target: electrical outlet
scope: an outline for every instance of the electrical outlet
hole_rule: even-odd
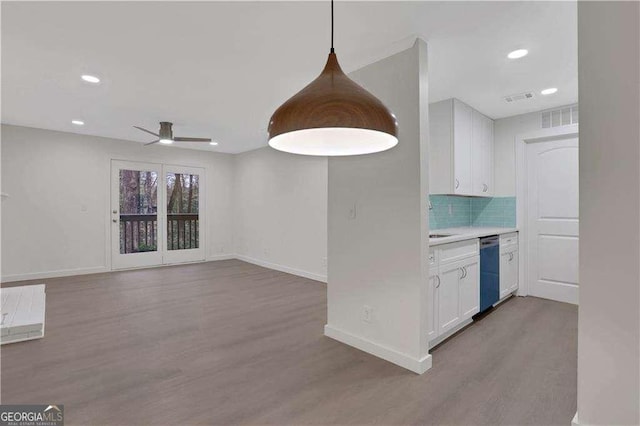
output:
[[[365,305],[363,307],[362,316],[362,320],[367,323],[371,323],[372,321],[373,313],[373,309],[371,306]]]

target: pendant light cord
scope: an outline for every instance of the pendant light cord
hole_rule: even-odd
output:
[[[334,0],[331,0],[331,47],[330,52],[333,53],[334,53]]]

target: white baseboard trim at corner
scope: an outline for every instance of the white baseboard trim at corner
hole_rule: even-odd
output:
[[[324,329],[325,336],[332,338],[340,342],[356,348],[370,354],[402,367],[418,374],[422,374],[432,367],[432,356],[429,354],[420,359],[414,358],[408,355],[378,344],[371,341],[337,329],[327,324]]]
[[[578,414],[577,411],[573,418],[571,422],[571,426],[580,426],[579,422],[578,421]]]
[[[250,263],[267,268],[303,277],[318,281],[325,283],[327,282],[327,276],[313,273],[297,269],[282,265],[276,264],[269,262],[253,258],[243,255],[236,255],[235,257],[236,259]]]
[[[103,266],[99,267],[83,268],[73,269],[39,272],[33,273],[17,274],[2,276],[0,280],[3,283],[32,280],[63,277],[70,276],[93,274],[111,272],[110,268]]]

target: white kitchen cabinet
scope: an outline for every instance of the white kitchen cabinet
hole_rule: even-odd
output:
[[[453,104],[453,149],[454,153],[453,170],[453,194],[468,195],[473,194],[473,188],[472,159],[473,149],[472,145],[473,139],[473,109],[467,105],[459,101],[454,99]]]
[[[445,265],[441,266],[439,272],[440,284],[438,288],[438,333],[439,335],[447,332],[456,326],[460,321],[460,279],[462,275],[462,262],[458,261]]]
[[[450,99],[429,105],[430,124],[429,166],[430,194],[449,194],[475,196],[491,196],[493,192],[493,147],[494,143],[493,132],[493,121],[457,99]]]
[[[494,172],[493,163],[493,154],[494,148],[493,137],[493,120],[473,109],[472,129],[472,155],[473,189],[472,194],[478,196],[493,196],[493,191]]]
[[[479,271],[479,257],[472,257],[474,258],[465,259],[462,263],[463,274],[460,279],[459,283],[460,303],[459,301],[460,320],[463,321],[470,318],[474,315],[479,312],[480,295],[479,282],[480,278]]]
[[[517,248],[513,248],[513,249],[502,252],[500,256],[500,299],[501,299],[518,289],[518,252]]]
[[[518,233],[516,232],[500,235],[500,293],[499,295],[500,299],[504,298],[518,289],[519,277],[518,238]]]
[[[477,239],[441,245],[430,250],[430,259],[434,259],[435,264],[430,261],[429,293],[431,297],[430,303],[431,311],[429,315],[430,324],[427,332],[429,341],[433,341],[439,337],[443,339],[465,325],[461,323],[468,320],[479,311],[479,248]]]

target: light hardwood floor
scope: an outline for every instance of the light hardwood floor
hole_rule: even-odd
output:
[[[569,425],[576,409],[577,306],[528,297],[509,300],[493,312],[433,350],[433,368],[420,376],[323,336],[326,313],[326,286],[321,283],[233,260],[199,264],[34,281],[48,284],[45,339],[1,346],[1,403],[65,404],[66,425],[321,424]]]

